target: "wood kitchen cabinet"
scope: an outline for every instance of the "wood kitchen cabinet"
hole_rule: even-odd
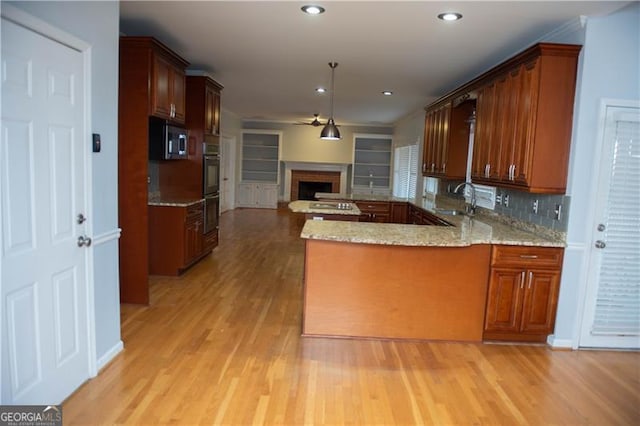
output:
[[[209,79],[207,82],[205,92],[205,132],[212,135],[220,135],[221,102],[221,92],[222,86],[213,80]]]
[[[449,131],[449,124],[451,108],[451,101],[448,101],[443,104],[436,105],[427,111],[425,117],[425,130],[424,139],[423,162],[422,170],[423,174],[436,176],[443,175],[446,170],[446,154]]]
[[[163,195],[170,197],[188,197],[197,198],[202,197],[204,191],[203,184],[203,142],[218,143],[218,134],[212,134],[212,123],[216,120],[216,131],[219,131],[219,123],[220,93],[223,87],[209,77],[186,75],[186,105],[185,126],[188,131],[188,154],[185,160],[166,162],[161,162],[160,184]],[[214,107],[212,92],[218,92],[217,113]]]
[[[211,252],[210,244],[205,242],[203,231],[204,223],[202,201],[188,206],[149,206],[149,273],[157,275],[178,275],[194,263]]]
[[[185,66],[180,63],[178,59],[160,55],[155,55],[153,66],[152,79],[151,115],[166,119],[178,123],[184,123],[185,119]]]
[[[389,223],[391,220],[391,205],[389,202],[373,201],[355,201],[356,204],[362,213],[360,217],[359,221],[366,222]]]
[[[404,224],[408,223],[409,203],[405,202],[392,202],[390,207],[391,211],[390,216],[390,222],[393,223]]]
[[[186,92],[187,113],[186,124],[188,129],[197,132],[198,139],[202,140],[207,135],[218,136],[220,132],[220,124],[221,92],[224,87],[208,76],[200,75],[187,75],[186,80]]]
[[[184,120],[184,80],[183,73],[188,63],[159,41],[150,37],[121,37],[119,49],[118,162],[118,219],[122,234],[119,245],[120,300],[125,303],[149,304],[148,284],[149,264],[149,219],[148,196],[149,156],[149,116],[157,114],[170,120],[171,104],[182,98],[183,101],[176,104],[174,121]],[[183,84],[179,84],[181,77]]]
[[[492,246],[492,253],[484,331],[484,340],[491,340],[544,342],[554,329],[563,255],[564,250],[560,248],[509,246]]]
[[[578,56],[581,46],[539,43],[490,71],[476,81],[477,105],[477,122],[472,165],[472,181],[495,186],[511,187],[535,193],[564,193],[566,188]]]
[[[425,127],[422,171],[424,176],[443,177],[451,179],[465,179],[468,152],[469,135],[470,130],[468,121],[472,114],[475,107],[473,101],[465,100],[466,95],[447,100],[444,104],[428,107],[425,117]]]

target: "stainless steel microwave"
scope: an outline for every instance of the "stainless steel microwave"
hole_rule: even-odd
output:
[[[150,117],[149,124],[149,160],[169,160],[186,159],[188,155],[188,137],[186,128],[173,125],[169,123],[165,120],[154,117]]]

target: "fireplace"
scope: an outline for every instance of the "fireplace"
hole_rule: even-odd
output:
[[[291,170],[291,189],[290,200],[313,200],[315,192],[327,192],[336,193],[340,192],[340,172],[303,170]]]
[[[317,182],[299,181],[298,186],[298,200],[317,200],[315,194],[319,192],[323,193],[332,192],[332,186],[331,182]]]

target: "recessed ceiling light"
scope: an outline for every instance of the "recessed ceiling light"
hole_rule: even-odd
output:
[[[394,93],[392,91],[386,90],[384,91],[381,92],[381,93],[386,96],[390,96]]]
[[[300,9],[304,12],[311,15],[317,15],[321,14],[325,12],[325,10],[323,7],[316,5],[305,5]]]
[[[445,21],[456,21],[462,19],[462,14],[454,12],[445,12],[447,13],[442,13],[438,15],[438,18]]]
[[[319,87],[314,90],[318,93],[325,93],[326,91],[326,89],[322,87]]]

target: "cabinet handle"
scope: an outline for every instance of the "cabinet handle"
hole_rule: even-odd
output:
[[[527,259],[536,259],[539,257],[536,255],[526,255],[522,254],[524,255],[520,255],[520,258]]]
[[[515,181],[515,173],[516,167],[515,163],[512,167],[512,181]]]
[[[442,173],[446,173],[446,163],[443,163],[442,168]]]
[[[531,270],[529,273],[529,276],[528,289],[531,289],[531,286],[533,277],[533,273]]]
[[[422,167],[422,171],[425,172],[426,172],[426,163],[423,163]]]
[[[525,271],[523,271],[521,272],[520,289],[523,289],[524,287],[525,275]]]
[[[433,173],[435,170],[435,163],[432,163],[431,166],[431,172]]]

